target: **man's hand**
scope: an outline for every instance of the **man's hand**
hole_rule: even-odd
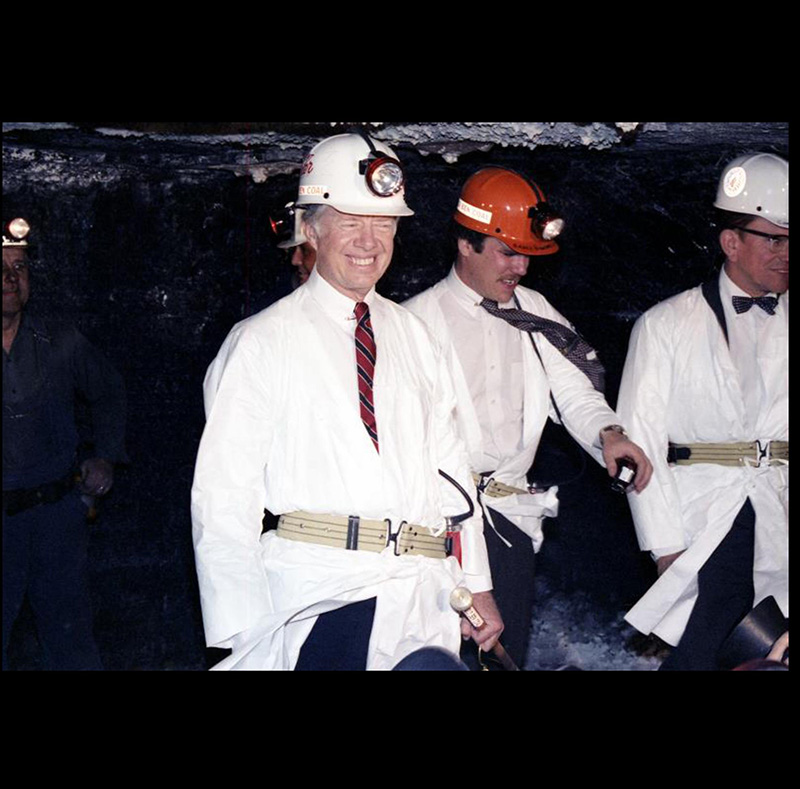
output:
[[[683,550],[675,553],[663,556],[656,560],[658,578],[668,569],[668,568],[684,551]]]
[[[461,632],[464,640],[472,638],[483,651],[490,651],[497,642],[504,628],[503,622],[491,591],[485,592],[473,593],[473,606],[484,620],[484,624],[476,630],[464,616],[461,620]]]
[[[82,462],[80,467],[81,475],[81,479],[78,486],[80,491],[85,494],[93,496],[101,496],[107,494],[113,484],[113,464],[108,460],[101,458],[91,458]]]
[[[642,449],[636,444],[620,433],[612,430],[606,430],[601,432],[603,458],[607,468],[608,473],[612,478],[617,472],[617,461],[625,457],[629,458],[636,463],[637,469],[633,484],[633,488],[640,493],[647,485],[652,475],[652,464]]]
[[[777,640],[771,649],[767,657],[768,660],[773,660],[777,662],[782,662],[788,666],[789,662],[788,656],[784,659],[784,654],[789,646],[789,632],[785,631]]]

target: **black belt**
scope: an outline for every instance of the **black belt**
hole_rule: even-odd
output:
[[[52,504],[58,502],[73,489],[75,482],[74,475],[71,473],[61,479],[53,482],[49,482],[34,488],[3,491],[3,507],[6,515],[11,516],[18,514],[41,504]]]

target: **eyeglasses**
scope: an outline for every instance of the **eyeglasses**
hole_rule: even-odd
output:
[[[745,228],[736,228],[741,232],[761,237],[767,239],[770,252],[778,253],[788,250],[789,242],[789,235],[775,235]]]

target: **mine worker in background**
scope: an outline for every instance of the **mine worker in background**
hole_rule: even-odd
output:
[[[614,476],[619,461],[627,457],[638,466],[634,484],[636,492],[645,488],[652,469],[642,450],[631,442],[602,394],[603,369],[595,353],[540,293],[518,285],[533,256],[552,254],[559,248],[554,240],[564,223],[550,209],[539,186],[512,170],[492,167],[478,171],[465,181],[453,219],[457,243],[456,262],[445,279],[403,304],[426,322],[443,345],[451,349],[458,404],[458,421],[467,445],[485,519],[484,531],[489,552],[496,600],[505,624],[503,643],[514,661],[523,665],[532,621],[534,556],[542,543],[542,518],[557,514],[557,487],[541,491],[530,488],[527,481],[548,416],[561,421],[577,442]],[[461,656],[475,668],[474,649],[466,644]]]
[[[303,284],[307,281],[316,262],[316,252],[313,246],[307,240],[301,227],[303,210],[291,202],[269,219],[272,229],[279,239],[277,247],[287,250],[292,250],[289,259],[290,264],[296,268],[292,281],[292,287],[296,288]]]
[[[87,574],[87,500],[107,494],[113,483],[114,463],[124,461],[125,395],[122,379],[109,363],[73,326],[27,312],[30,293],[28,223],[19,217],[3,227],[3,664],[6,669],[8,640],[26,594],[32,607],[46,668],[61,670],[95,670],[103,668],[94,640]],[[90,414],[93,449],[90,457],[79,457],[80,440],[75,414],[76,401],[85,399]]]
[[[316,253],[305,237],[301,228],[302,209],[298,208],[294,202],[289,202],[282,208],[271,211],[268,217],[268,222],[271,232],[277,239],[277,247],[282,251],[279,255],[280,269],[277,273],[279,278],[272,286],[256,293],[251,301],[248,295],[245,316],[252,315],[270,306],[296,289],[306,282],[316,262]],[[287,262],[293,269],[287,277],[283,267]]]
[[[654,462],[654,480],[645,492],[629,499],[641,549],[651,552],[660,576],[656,582],[625,618],[643,633],[655,633],[675,648],[661,667],[668,670],[716,670],[718,649],[735,624],[758,602],[771,594],[788,617],[788,208],[789,162],[769,153],[753,153],[736,158],[723,169],[714,206],[720,210],[720,245],[725,258],[721,271],[704,285],[687,290],[653,307],[639,318],[633,329],[617,409]]]
[[[420,647],[435,646],[457,653],[463,632],[490,649],[503,628],[491,594],[491,579],[480,517],[473,516],[466,451],[455,430],[453,385],[437,344],[418,318],[377,294],[374,287],[391,261],[398,217],[413,214],[404,201],[403,170],[390,148],[362,134],[344,134],[323,140],[305,157],[297,201],[304,211],[302,230],[316,252],[317,262],[305,285],[267,309],[235,325],[208,371],[204,392],[208,419],[198,453],[192,495],[193,533],[207,645],[234,650],[216,669],[389,669]],[[477,631],[462,623],[447,601],[453,588],[463,583],[470,588],[487,625]],[[446,517],[464,528],[450,542],[459,543],[461,562],[447,552]],[[281,516],[277,530],[260,535],[264,507]]]

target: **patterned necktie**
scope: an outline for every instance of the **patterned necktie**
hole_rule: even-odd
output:
[[[530,313],[518,308],[499,308],[497,302],[483,298],[481,306],[491,314],[504,320],[521,331],[539,332],[572,363],[586,375],[596,390],[603,393],[604,385],[605,371],[593,348],[574,331],[560,323]]]
[[[355,333],[355,344],[361,419],[377,451],[379,452],[378,437],[373,396],[373,383],[376,358],[376,347],[373,330],[371,325],[369,307],[365,302],[357,302],[354,311],[357,322]]]
[[[755,303],[769,315],[774,315],[778,300],[776,296],[770,296],[750,297],[734,295],[732,298],[732,304],[737,314],[741,314],[747,312]]]

